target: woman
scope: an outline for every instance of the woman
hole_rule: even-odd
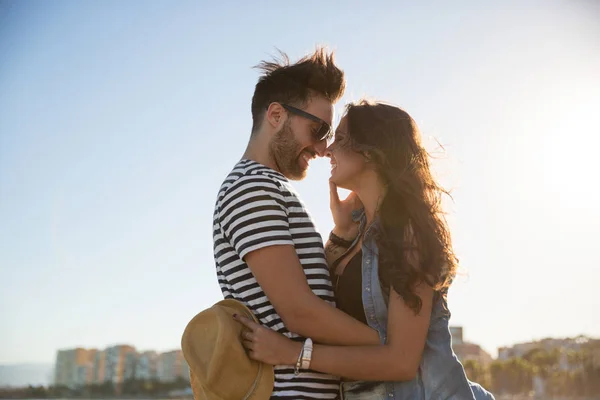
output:
[[[305,368],[343,377],[342,390],[345,399],[493,399],[492,395],[475,383],[469,382],[461,365],[452,351],[447,302],[447,291],[456,273],[457,261],[453,251],[449,232],[441,208],[441,196],[446,193],[434,180],[430,171],[429,156],[421,144],[420,134],[414,120],[404,111],[389,104],[363,102],[349,105],[337,129],[335,141],[328,149],[332,167],[330,181],[334,221],[336,225],[326,247],[338,307],[378,331],[381,341],[379,346],[346,347],[294,342],[275,332],[243,318],[237,318],[250,329],[243,334],[243,342],[252,358],[274,365],[292,365],[300,373]],[[341,201],[337,197],[337,186],[352,191],[348,199]]]

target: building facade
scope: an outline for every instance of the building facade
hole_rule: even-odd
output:
[[[145,351],[139,355],[136,369],[134,375],[136,379],[141,380],[151,380],[158,379],[157,366],[158,368],[158,354],[154,351]]]
[[[463,337],[463,328],[459,326],[451,326],[450,331],[452,339],[452,347],[459,360],[463,363],[468,360],[473,360],[482,365],[487,365],[491,363],[493,359],[489,353],[482,349],[479,345],[465,341]]]
[[[126,344],[121,344],[108,347],[102,350],[78,348],[61,350],[57,351],[54,373],[54,385],[62,385],[75,389],[93,384],[98,385],[109,383],[115,388],[116,394],[120,393],[124,382],[128,380],[158,380],[164,382],[174,382],[180,378],[189,382],[189,368],[180,349],[161,353],[153,351],[146,351],[138,353],[134,347]]]
[[[97,351],[94,358],[94,361],[92,377],[92,383],[98,385],[103,384],[105,380],[106,362],[105,364],[106,357],[106,353],[103,349],[102,351]]]
[[[84,386],[92,382],[94,367],[94,362],[97,351],[96,349],[75,348],[71,349],[59,350],[56,357],[55,368],[54,384],[58,386],[66,386],[70,388],[75,388]]]
[[[180,378],[187,380],[189,380],[189,368],[184,358],[181,350],[175,350],[159,354],[157,365],[157,376],[160,381],[165,382],[172,382]]]
[[[134,347],[129,345],[115,345],[105,349],[105,365],[104,382],[111,382],[118,390],[121,386],[125,378],[125,370],[126,360],[129,354],[135,353],[136,351]]]

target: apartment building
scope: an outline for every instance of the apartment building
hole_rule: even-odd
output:
[[[106,352],[103,350],[96,352],[94,359],[93,371],[92,376],[92,384],[98,385],[103,384],[105,380],[106,364]]]
[[[160,381],[167,382],[171,382],[180,377],[186,380],[189,380],[189,368],[184,358],[181,350],[175,350],[163,353],[158,356],[157,369],[157,376]]]
[[[142,380],[152,380],[158,378],[157,369],[158,365],[158,356],[157,352],[153,351],[146,351],[139,354],[136,367],[134,373],[135,379]]]
[[[485,351],[478,345],[473,343],[464,342],[453,345],[453,350],[460,361],[463,363],[468,360],[472,360],[476,361],[481,365],[489,365],[493,360],[490,354]]]
[[[136,370],[138,366],[138,362],[139,354],[136,352],[129,352],[125,355],[124,366],[124,377],[123,375],[124,380],[131,380],[135,378]]]
[[[55,385],[63,385],[72,388],[80,387],[92,382],[94,367],[94,362],[97,351],[96,349],[73,348],[75,349],[58,350],[56,358],[54,382]]]
[[[493,360],[490,354],[483,350],[479,345],[464,341],[463,334],[463,328],[459,326],[451,326],[450,331],[452,339],[452,348],[459,360],[463,363],[468,360],[474,360],[483,365],[490,364]]]
[[[120,393],[123,382],[129,379],[144,380],[158,379],[163,382],[172,382],[180,378],[189,381],[189,367],[184,358],[181,350],[174,350],[158,354],[154,351],[146,351],[138,353],[133,346],[122,344],[108,347],[102,350],[78,348],[61,350],[57,352],[54,381],[56,385],[64,385],[74,389],[93,384],[99,385],[109,382],[115,387],[116,392]]]
[[[126,361],[131,353],[135,354],[136,350],[133,346],[121,344],[108,347],[104,350],[105,356],[104,381],[112,382],[116,387],[120,387],[125,378],[125,371]]]

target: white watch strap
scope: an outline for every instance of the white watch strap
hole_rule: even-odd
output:
[[[312,357],[313,345],[313,341],[309,338],[307,338],[304,343],[302,355],[302,366],[301,364],[302,369],[309,369]]]

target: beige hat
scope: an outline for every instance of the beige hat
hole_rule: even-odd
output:
[[[188,323],[183,334],[181,342],[183,354],[190,368],[190,380],[195,400],[258,400],[269,399],[272,393],[274,384],[274,372],[272,366],[250,359],[241,343],[242,324],[233,319],[233,314],[243,315],[258,322],[253,313],[239,301],[226,299],[199,313]]]

